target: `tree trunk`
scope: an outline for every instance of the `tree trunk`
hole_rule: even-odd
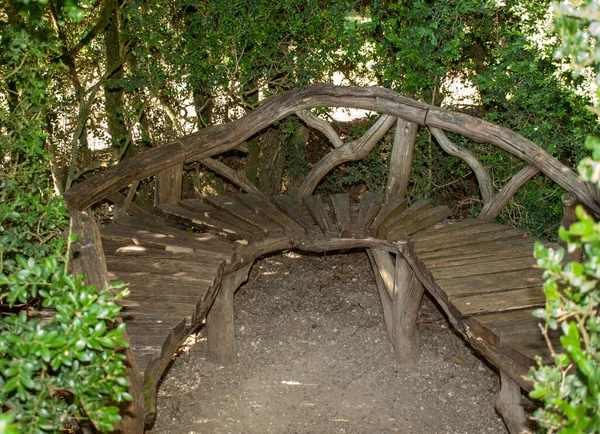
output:
[[[111,137],[113,147],[117,150],[117,155],[123,154],[121,147],[127,143],[128,130],[124,120],[123,89],[122,85],[117,82],[123,78],[123,68],[119,67],[114,72],[106,81],[104,85],[105,101],[105,109],[107,121],[108,131]],[[122,63],[121,52],[121,42],[117,4],[115,3],[109,23],[105,30],[105,44],[106,66],[108,71]],[[133,148],[130,143],[122,158],[126,159],[134,155]]]

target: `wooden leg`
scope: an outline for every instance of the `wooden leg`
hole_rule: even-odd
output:
[[[374,272],[376,283],[382,304],[384,321],[388,337],[391,342],[394,342],[393,327],[393,306],[392,299],[387,290],[384,282],[382,278],[372,249],[366,251]]]
[[[222,277],[222,282],[215,300],[207,316],[207,320],[206,325],[207,329],[208,349],[210,357],[214,362],[222,365],[227,366],[234,364],[237,360],[237,351],[235,339],[234,320],[234,305],[233,307],[234,294],[236,290],[242,282],[246,280],[252,264],[251,263],[241,268]]]
[[[210,357],[215,363],[226,366],[234,364],[237,360],[237,352],[234,331],[234,318],[233,301],[235,289],[234,283],[235,273],[232,273],[223,277],[222,283],[212,307],[209,312],[207,318],[207,327],[208,349]]]
[[[419,358],[420,342],[419,332],[416,326],[416,319],[423,294],[424,288],[404,258],[401,254],[396,254],[396,263],[394,264],[388,252],[380,250],[372,249],[369,256],[376,266],[376,278],[383,307],[388,336],[394,345],[401,366],[410,367],[417,363]]]
[[[508,429],[511,434],[531,433],[527,428],[527,417],[521,403],[521,390],[518,384],[505,373],[501,371],[501,389],[496,400],[495,407],[498,412],[503,418]]]

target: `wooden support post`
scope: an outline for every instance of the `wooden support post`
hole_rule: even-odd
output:
[[[249,264],[237,270],[223,276],[221,286],[218,291],[216,298],[207,316],[207,334],[209,355],[212,361],[223,366],[228,366],[237,362],[237,351],[235,338],[233,301],[236,289],[247,279],[252,263]]]
[[[105,257],[102,247],[99,228],[90,214],[85,212],[71,212],[71,230],[78,235],[76,242],[71,246],[70,259],[70,271],[74,274],[85,273],[85,284],[93,284],[98,289],[107,287],[109,281]],[[149,410],[145,406],[142,376],[135,362],[133,350],[129,347],[117,349],[125,355],[125,365],[127,372],[127,379],[130,383],[129,393],[133,396],[133,401],[122,403],[120,412],[122,419],[115,427],[115,433],[130,434],[144,434],[145,415]],[[126,330],[121,337],[129,342]],[[116,326],[123,320],[119,317]]]
[[[527,417],[521,402],[521,389],[515,381],[502,371],[500,371],[501,379],[501,389],[496,400],[495,407],[498,412],[502,417],[510,433],[511,434],[529,433],[527,426]]]
[[[373,249],[368,249],[367,253],[375,276],[376,284],[382,302],[384,321],[386,328],[388,339],[393,343],[394,341],[393,326],[393,311],[392,309],[393,305],[391,296],[388,292],[374,256],[376,254]]]
[[[384,317],[388,331],[388,335],[394,345],[400,364],[405,367],[415,366],[419,359],[420,339],[419,332],[416,326],[416,320],[424,291],[423,286],[401,253],[396,254],[396,260],[394,264],[388,252],[372,248],[370,255],[377,267],[377,271],[386,291],[379,291],[384,310]]]
[[[176,203],[181,200],[182,186],[183,163],[179,163],[164,170],[156,174],[155,196],[154,203],[155,206],[163,204],[171,204]]]
[[[561,198],[562,202],[563,214],[561,224],[564,228],[568,229],[571,225],[579,220],[576,214],[576,208],[581,205],[577,197],[571,193],[566,193]],[[579,261],[581,257],[582,251],[581,247],[570,253],[570,255],[575,261]],[[567,244],[564,240],[560,239],[559,243],[563,248],[567,249]]]
[[[418,128],[417,124],[398,118],[394,136],[394,140],[390,163],[390,168],[388,176],[388,180],[385,192],[386,197],[395,196],[405,198],[409,181],[412,164],[414,147]]]

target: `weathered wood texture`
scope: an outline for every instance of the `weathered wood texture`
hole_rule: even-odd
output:
[[[478,217],[480,220],[491,221],[500,214],[504,207],[514,196],[518,189],[534,176],[539,173],[539,168],[529,165],[521,170],[497,193],[484,202],[484,205]]]
[[[368,249],[382,303],[387,331],[402,364],[409,367],[418,361],[419,338],[416,323],[418,308],[425,288],[435,298],[457,330],[511,381],[526,389],[532,388],[526,376],[537,354],[550,363],[551,358],[531,310],[544,304],[541,273],[535,266],[532,249],[535,240],[522,231],[476,219],[453,222],[446,220],[450,212],[446,207],[434,207],[431,201],[419,200],[409,205],[400,197],[365,193],[358,204],[351,204],[347,193],[325,199],[318,196],[304,197],[304,205],[291,197],[275,197],[276,205],[258,194],[243,194],[235,197],[217,196],[204,201],[188,200],[157,206],[156,212],[179,223],[208,232],[186,232],[166,226],[161,220],[126,217],[103,228],[102,236],[110,278],[129,281],[132,294],[123,304],[123,320],[127,323],[136,365],[145,369],[146,415],[152,415],[156,386],[173,353],[191,331],[207,319],[211,358],[222,364],[231,364],[237,358],[233,330],[233,293],[247,276],[251,264],[262,255],[290,248],[316,252],[362,248]],[[513,385],[507,380],[498,405],[509,426],[520,421]]]
[[[529,432],[527,428],[527,417],[521,402],[521,391],[519,385],[511,379],[509,375],[501,371],[501,389],[496,401],[495,406],[496,410],[501,414],[506,424],[510,434],[520,434]]]
[[[215,159],[211,158],[206,158],[199,161],[203,164],[203,165],[229,180],[248,193],[253,193],[263,197],[265,196],[260,189],[247,178],[244,172],[237,172],[226,165]]]
[[[70,272],[77,275],[85,274],[85,283],[94,285],[98,290],[106,288],[109,283],[109,276],[103,251],[99,228],[90,213],[80,212],[72,212],[71,217],[71,223],[70,230],[78,236],[77,240],[71,245],[70,258]],[[142,376],[131,346],[117,350],[125,355],[125,364],[127,372],[127,378],[130,383],[129,393],[134,397],[132,402],[123,404],[120,411],[122,419],[115,427],[115,433],[125,433],[140,434],[144,432],[145,417],[149,411],[145,406],[145,396]],[[122,336],[126,341],[131,342],[127,329]],[[122,319],[118,317],[116,326],[121,323]]]
[[[481,195],[484,202],[487,202],[492,196],[494,192],[491,179],[487,171],[483,165],[472,152],[455,144],[448,138],[444,132],[439,129],[430,126],[429,129],[442,149],[449,154],[457,157],[463,160],[468,165],[469,165],[475,174],[478,181]]]
[[[490,143],[501,148],[540,170],[568,191],[574,194],[595,213],[600,213],[597,190],[586,184],[572,171],[531,141],[510,130],[468,115],[449,111],[402,97],[390,90],[379,88],[338,87],[325,84],[316,84],[303,91],[294,90],[270,99],[244,117],[231,123],[207,128],[181,138],[177,142],[153,149],[110,168],[94,176],[66,191],[64,196],[70,210],[83,210],[100,200],[130,184],[137,179],[147,178],[169,167],[185,162],[199,161],[234,148],[256,133],[277,121],[299,111],[317,107],[352,107],[375,111],[414,123],[461,135],[477,141]],[[320,179],[329,169],[330,161],[319,166],[319,172],[311,176],[310,184],[305,184],[301,197],[310,194],[315,179]],[[347,148],[344,152],[351,158],[357,154],[360,145],[356,143],[351,146],[345,145],[332,152],[334,161],[340,154],[335,152]]]
[[[304,123],[309,126],[325,135],[335,148],[339,148],[344,144],[342,140],[337,133],[329,123],[323,119],[313,115],[307,110],[302,110],[295,113]]]
[[[561,201],[562,199],[563,217],[560,225],[566,229],[569,229],[572,224],[577,222],[579,219],[576,213],[577,206],[582,206],[577,197],[570,193],[567,193],[562,196]],[[582,253],[582,249],[578,248],[569,253],[573,259],[578,261],[581,257]],[[568,249],[568,245],[565,241],[561,239],[559,243],[564,249]]]
[[[169,167],[162,171],[156,174],[156,179],[154,205],[177,203],[181,198],[183,169],[183,164],[180,163]]]
[[[307,197],[312,193],[317,185],[325,175],[335,167],[342,163],[350,161],[356,161],[366,157],[383,136],[391,127],[395,121],[394,117],[387,115],[382,115],[380,118],[363,136],[356,140],[345,144],[329,153],[316,164],[311,170],[299,188],[297,195],[300,199]]]
[[[393,147],[390,160],[388,179],[385,191],[386,198],[394,197],[404,198],[406,195],[412,164],[414,147],[418,129],[418,125],[400,118],[397,121],[394,137]]]
[[[219,290],[215,300],[208,314],[207,321],[207,334],[209,355],[212,361],[223,366],[228,366],[234,364],[237,360],[237,349],[235,340],[234,321],[234,309],[233,305],[234,293],[241,283],[247,279],[251,264],[250,262],[248,265],[224,276]]]
[[[423,286],[413,272],[409,265],[401,254],[397,254],[393,263],[388,252],[375,249],[371,249],[370,253],[374,266],[379,287],[382,283],[387,291],[380,291],[380,296],[384,310],[384,317],[389,337],[394,345],[399,362],[404,367],[414,366],[418,361],[419,357],[420,341],[419,332],[416,326],[416,319],[424,290]]]

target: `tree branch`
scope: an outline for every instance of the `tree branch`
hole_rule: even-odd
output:
[[[483,165],[472,152],[453,143],[445,134],[442,130],[430,126],[429,129],[443,150],[449,154],[459,158],[469,165],[474,172],[477,178],[481,195],[484,202],[487,202],[493,196],[494,192],[492,181],[487,171]]]
[[[295,113],[301,120],[309,126],[319,131],[327,137],[336,149],[343,146],[343,142],[337,133],[329,123],[322,119],[318,117],[313,115],[307,110],[303,110]]]

